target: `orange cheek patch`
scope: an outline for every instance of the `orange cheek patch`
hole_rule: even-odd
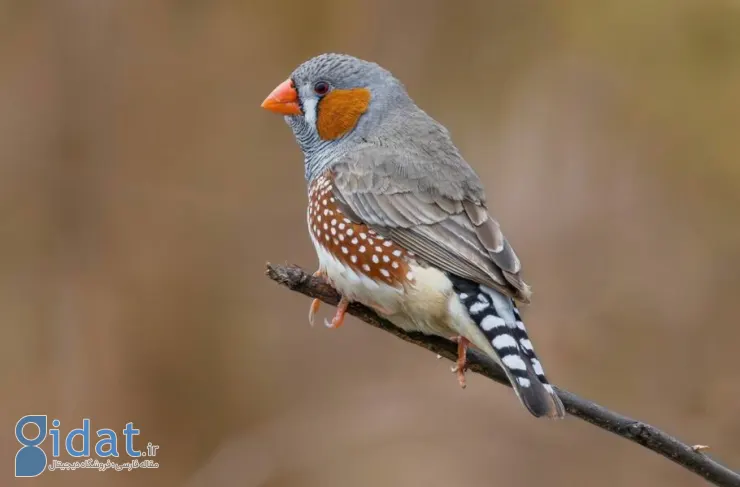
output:
[[[370,91],[364,88],[358,88],[347,90],[334,90],[327,94],[319,103],[318,110],[317,129],[321,138],[325,140],[333,140],[342,136],[355,127],[361,115],[366,112],[371,98]]]

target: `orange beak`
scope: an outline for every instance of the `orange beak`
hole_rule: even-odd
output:
[[[261,107],[273,112],[285,115],[301,115],[302,113],[298,100],[298,94],[293,85],[292,81],[288,79],[277,86],[262,103]]]

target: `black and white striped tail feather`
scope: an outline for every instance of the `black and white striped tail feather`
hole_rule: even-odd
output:
[[[513,328],[513,332],[522,352],[530,361],[536,375],[540,382],[544,385],[545,389],[552,393],[554,392],[552,387],[545,376],[544,371],[539,360],[534,351],[533,346],[529,338],[518,308],[512,302],[512,308],[515,319],[516,328]]]
[[[553,418],[562,418],[565,413],[564,406],[545,377],[543,369],[535,353],[518,310],[512,300],[497,291],[456,276],[450,276],[457,294],[472,320],[489,340],[517,395],[528,410],[536,417],[547,416]]]

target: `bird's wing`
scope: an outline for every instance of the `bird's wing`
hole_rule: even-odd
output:
[[[390,149],[374,148],[370,150],[356,151],[332,165],[333,190],[335,198],[346,215],[357,222],[361,222],[411,251],[420,259],[443,270],[496,289],[511,297],[523,302],[529,302],[530,290],[520,275],[520,261],[502,233],[498,223],[488,213],[481,183],[471,168],[460,158],[434,163],[415,154],[405,154]]]

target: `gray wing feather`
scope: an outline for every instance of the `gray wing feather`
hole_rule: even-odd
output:
[[[438,164],[432,164],[406,154],[375,147],[359,152],[333,165],[335,196],[348,217],[368,225],[379,233],[387,236],[414,253],[420,259],[444,270],[498,290],[509,296],[524,302],[529,302],[530,290],[519,275],[521,267],[519,260],[501,231],[499,224],[488,214],[481,184],[472,169],[460,158]]]
[[[512,248],[504,236],[497,221],[490,217],[486,209],[478,205],[468,202],[464,202],[463,205],[471,223],[475,226],[477,236],[480,242],[486,249],[497,266],[506,272],[515,274],[521,271],[521,265],[519,260]]]

